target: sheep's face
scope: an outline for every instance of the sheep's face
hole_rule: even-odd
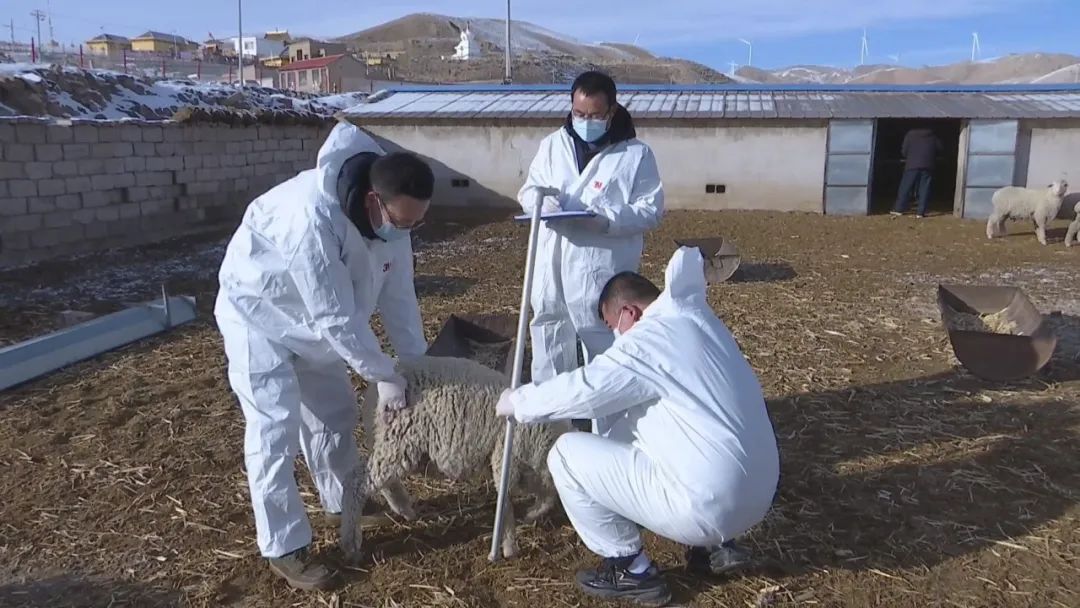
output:
[[[1049,190],[1053,196],[1058,197],[1063,197],[1067,193],[1068,189],[1068,185],[1067,181],[1062,179],[1054,182],[1049,186]]]

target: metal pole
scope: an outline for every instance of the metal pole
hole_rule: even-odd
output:
[[[42,48],[41,41],[41,23],[45,17],[45,13],[39,10],[35,10],[31,12],[31,16],[35,18],[37,30],[37,44],[40,50]]]
[[[524,352],[535,263],[541,212],[544,196],[557,195],[558,191],[550,188],[536,187],[535,192],[536,198],[531,220],[525,271],[515,346],[514,361],[511,379],[511,390],[520,387],[524,356]],[[509,481],[515,423],[513,417],[508,417],[505,435],[503,455],[491,549],[488,560],[497,561],[501,555],[500,546],[502,542],[505,512],[509,504]]]
[[[240,90],[244,88],[243,67],[243,40],[242,17],[242,0],[238,0],[237,4],[238,10],[238,81]]]
[[[511,0],[507,0],[506,17],[505,44],[504,58],[505,68],[504,84],[510,84],[512,81],[512,75],[511,30]]]

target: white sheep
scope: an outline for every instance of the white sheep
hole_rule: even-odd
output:
[[[362,538],[360,515],[368,497],[380,490],[392,511],[409,521],[417,517],[401,480],[408,474],[417,471],[426,457],[443,475],[455,480],[473,477],[488,465],[497,485],[500,477],[506,419],[495,415],[495,406],[503,390],[509,386],[509,377],[469,359],[424,356],[398,361],[396,369],[408,382],[410,406],[388,416],[376,411],[377,394],[373,385],[365,391],[361,408],[368,462],[357,467],[346,490],[341,523],[341,548],[349,559],[359,558]],[[568,421],[550,424],[519,426],[515,434],[509,488],[520,483],[537,497],[524,519],[532,521],[546,514],[557,504],[558,496],[546,464],[547,453],[561,434],[572,429]],[[507,505],[502,550],[504,557],[513,557],[517,552],[513,508]]]
[[[1005,224],[1007,220],[1019,220],[1030,219],[1035,223],[1037,239],[1041,244],[1046,245],[1046,225],[1056,218],[1068,188],[1066,180],[1057,180],[1044,189],[1038,189],[1010,186],[999,189],[992,195],[993,211],[987,221],[987,238],[991,239],[1006,232]]]
[[[1080,243],[1080,202],[1077,202],[1074,208],[1075,216],[1074,220],[1070,224],[1065,239],[1065,246],[1069,248],[1074,240]]]

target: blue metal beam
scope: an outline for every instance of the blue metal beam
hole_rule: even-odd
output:
[[[746,83],[673,85],[651,84],[620,84],[618,86],[620,92],[776,92],[893,93],[1024,93],[1047,92],[1080,92],[1080,84],[1031,84],[969,85],[950,84],[942,85],[851,85],[829,84],[754,84]],[[442,92],[501,92],[505,93],[524,92],[567,92],[569,85],[500,85],[450,84],[446,85],[405,85],[390,87],[384,90],[391,92],[435,93]]]
[[[191,321],[196,318],[195,300],[187,295],[156,300],[0,349],[0,391],[18,385],[61,368]]]

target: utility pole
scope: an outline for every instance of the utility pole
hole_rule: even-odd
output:
[[[55,38],[52,19],[51,6],[51,1],[47,0],[48,27],[49,27],[50,40],[49,42],[51,47],[55,42]]]
[[[244,88],[243,59],[243,40],[242,17],[242,0],[237,0],[238,14],[238,41],[237,45],[238,55],[238,85],[241,90]]]
[[[505,42],[505,48],[504,57],[505,67],[504,84],[511,84],[512,80],[512,69],[511,64],[512,60],[511,49],[511,0],[507,0],[506,17]]]
[[[12,18],[9,25],[10,31],[11,49],[13,53],[15,49],[15,34],[14,19]]]
[[[39,10],[35,10],[30,13],[31,16],[35,18],[37,26],[37,43],[40,49],[43,45],[42,46],[41,30],[41,23],[46,19],[46,13]]]

